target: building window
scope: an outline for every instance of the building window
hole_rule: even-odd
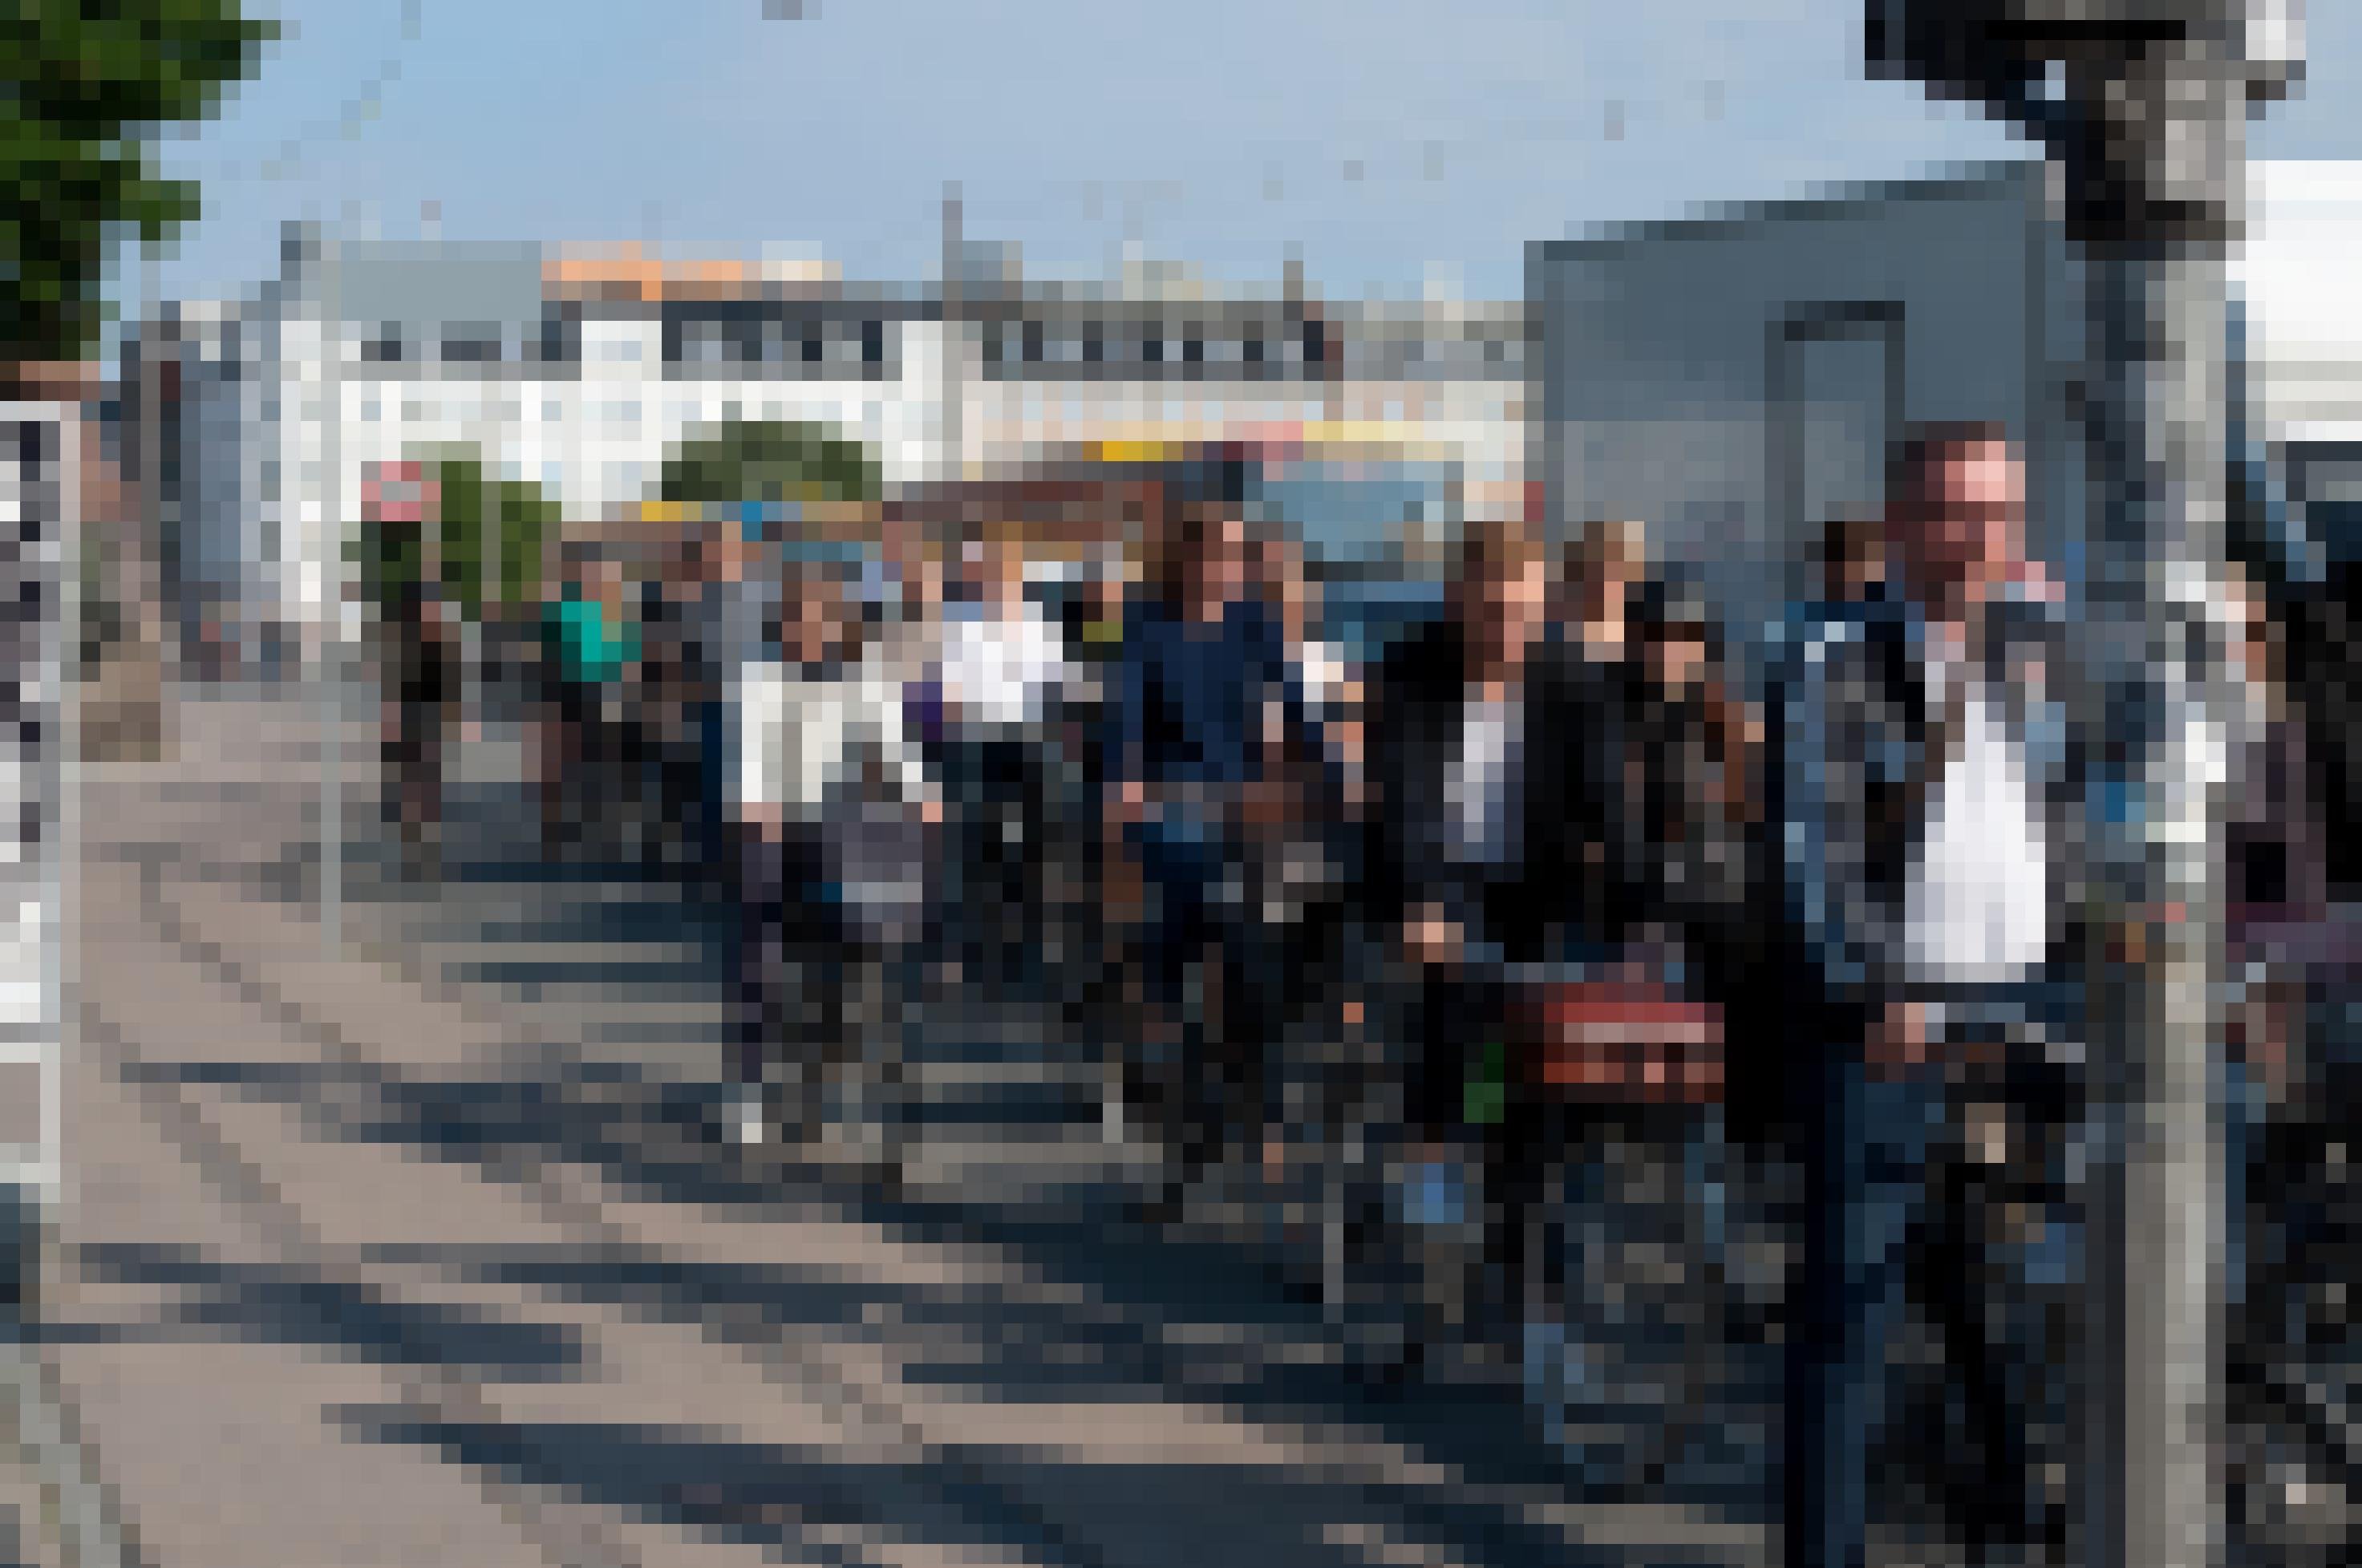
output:
[[[1164,345],[1160,337],[1147,336],[1142,338],[1142,361],[1148,364],[1158,364],[1164,360]]]
[[[1242,346],[1244,361],[1249,364],[1261,364],[1264,362],[1265,347],[1264,339],[1259,337],[1246,338]]]
[[[1028,320],[1022,325],[1022,350],[1024,361],[1028,363],[1041,363],[1044,357],[1044,327],[1041,321]]]
[[[1096,324],[1086,329],[1082,341],[1082,356],[1084,362],[1094,364],[1105,362],[1105,344],[1102,330]]]
[[[498,362],[502,357],[502,347],[498,337],[479,333],[468,333],[446,337],[441,342],[441,359],[446,363],[476,364]]]
[[[1202,364],[1205,359],[1203,339],[1198,337],[1193,336],[1184,338],[1182,361],[1188,364]]]
[[[861,343],[862,361],[865,366],[876,366],[883,364],[883,322],[872,319],[861,323]]]
[[[678,358],[679,362],[697,365],[720,365],[727,357],[727,346],[722,324],[709,321],[690,321],[681,325]]]

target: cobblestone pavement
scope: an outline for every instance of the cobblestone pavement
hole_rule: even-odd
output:
[[[1130,1224],[1124,1173],[1101,1134],[1098,1074],[1005,1017],[932,1020],[920,1071],[923,1149],[903,1190],[889,1198],[822,1159],[751,1165],[709,1134],[723,1059],[708,913],[646,878],[553,873],[502,837],[518,807],[493,784],[460,788],[447,874],[431,894],[393,886],[355,854],[335,948],[321,934],[317,708],[298,694],[183,701],[172,762],[94,768],[84,790],[78,1040],[67,1084],[69,1194],[54,1242],[39,1348],[138,1556],[160,1568],[545,1563],[1486,1564],[1756,1562],[1761,1529],[1698,1506],[1584,1504],[1510,1390],[1439,1376],[1374,1393],[1348,1375],[1316,1304],[1252,1249]],[[347,778],[359,781],[369,731],[348,731]]]

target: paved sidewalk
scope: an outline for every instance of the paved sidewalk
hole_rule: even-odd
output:
[[[68,1082],[69,1201],[43,1344],[144,1559],[163,1568],[541,1563],[1522,1564],[1760,1562],[1761,1532],[1681,1509],[1579,1509],[1508,1396],[1434,1387],[1380,1400],[1354,1392],[1311,1307],[1241,1253],[1126,1226],[1094,1109],[1014,1122],[1023,1081],[1055,1076],[1019,1038],[944,1051],[928,1069],[966,1112],[935,1130],[933,1163],[895,1200],[809,1165],[751,1169],[708,1138],[703,1120],[722,1063],[711,959],[677,893],[623,876],[568,885],[480,845],[429,899],[351,876],[346,952],[326,954],[317,925],[316,708],[218,700],[179,712],[180,765],[108,769],[85,802],[82,1044]]]

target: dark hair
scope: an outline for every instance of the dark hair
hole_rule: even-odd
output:
[[[1466,523],[1460,540],[1459,572],[1463,579],[1473,579],[1479,574],[1525,567],[1548,561],[1546,547],[1538,536],[1522,523],[1506,520]]]
[[[1208,548],[1209,537],[1238,516],[1238,509],[1213,499],[1200,496],[1184,501],[1167,518],[1153,576],[1159,596],[1169,608],[1186,603],[1189,596],[1191,569]]]
[[[1632,613],[1643,635],[1653,639],[1690,631],[1711,640],[1716,626],[1716,618],[1703,585],[1686,572],[1656,575],[1639,586],[1633,597]]]
[[[2005,425],[1997,421],[1928,421],[1911,424],[1890,447],[1888,466],[1889,492],[1896,497],[1919,494],[1928,470],[1939,459],[1980,445],[2011,445]]]
[[[1246,501],[1247,468],[1242,458],[1225,453],[1217,453],[1186,464],[1174,481],[1176,498],[1182,504],[1211,507],[1233,514],[1242,510]]]
[[[1829,573],[1860,561],[1884,556],[1887,545],[1885,519],[1862,513],[1849,513],[1833,518],[1823,524],[1816,547],[1816,563]]]

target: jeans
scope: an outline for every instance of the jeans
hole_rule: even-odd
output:
[[[2080,1353],[2071,1308],[2081,1290],[2084,1232],[2074,1197],[2090,1133],[2080,1055],[2052,1049],[2080,1015],[2081,991],[2069,978],[2047,974],[2022,982],[1953,990],[1930,1015],[1949,1048],[1978,1041],[2001,1043],[1998,1075],[1971,1067],[1981,1100],[2003,1113],[2007,1156],[1997,1165],[1951,1133],[1956,1109],[1943,1066],[1926,1066],[1881,1079],[1860,1065],[1857,1048],[1839,1047],[1817,1066],[1815,1136],[1805,1150],[1808,1228],[1800,1331],[1791,1338],[1788,1560],[1805,1568],[1858,1568],[1866,1552],[1876,1434],[1893,1411],[1886,1364],[1910,1286],[1941,1338],[1945,1392],[1966,1407],[1965,1444],[1930,1431],[1915,1436],[1943,1442],[1940,1474],[1959,1485],[1948,1524],[1970,1548],[2031,1543],[2045,1508],[2035,1457],[2070,1461],[2074,1454],[2036,1429],[2072,1430],[2070,1355]]]
[[[1170,1023],[1185,1015],[1191,966],[1208,958],[1223,998],[1218,1014],[1203,1018],[1165,1077],[1168,1095],[1167,1130],[1180,1138],[1183,1173],[1192,1176],[1222,1154],[1233,1132],[1262,1126],[1268,1118],[1266,1062],[1282,983],[1275,970],[1275,947],[1249,910],[1243,895],[1245,874],[1238,847],[1218,826],[1187,811],[1167,810],[1135,826],[1130,833],[1151,898],[1145,958],[1150,998]]]
[[[2249,1165],[2264,1119],[2264,1096],[2261,1085],[2246,1061],[2227,1060],[2221,1064],[2220,1100],[2224,1118],[2224,1220],[2225,1306],[2235,1309],[2244,1304],[2248,1285],[2247,1264],[2248,1215],[2246,1208]]]
[[[1807,1154],[1809,1209],[1805,1311],[1791,1348],[1799,1364],[1792,1373],[1791,1446],[1785,1454],[1795,1568],[1863,1568],[1866,1560],[1872,1441],[1884,1413],[1885,1367],[1893,1331],[1904,1304],[1904,1241],[1924,1209],[1928,1147],[1944,1120],[1946,1101],[1942,1076],[1926,1070],[1888,1080],[1874,1079],[1858,1061],[1847,1059],[1825,1068],[1825,1121]]]

